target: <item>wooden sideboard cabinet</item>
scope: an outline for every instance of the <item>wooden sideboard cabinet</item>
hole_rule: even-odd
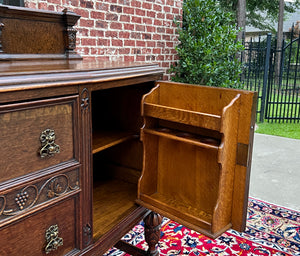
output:
[[[159,81],[163,73],[157,64],[92,61],[83,59],[75,52],[76,31],[73,27],[80,16],[65,10],[61,13],[0,5],[0,239],[0,256],[28,255],[103,255],[110,247],[115,246],[134,255],[158,255],[157,247],[161,214],[214,238],[230,227],[242,232],[245,227],[255,114],[256,94],[244,91],[197,86]],[[149,247],[147,252],[120,241],[123,236],[143,218]]]
[[[139,134],[142,123],[140,104],[143,95],[148,93],[162,74],[162,70],[156,65],[148,64],[104,63],[81,61],[60,60],[60,61],[41,61],[35,62],[21,61],[0,63],[5,70],[1,72],[0,83],[0,122],[1,126],[0,139],[1,143],[0,152],[0,255],[45,255],[101,255],[120,240],[132,227],[151,212],[147,209],[136,204],[137,192],[137,184],[142,168],[142,145],[139,139]]]

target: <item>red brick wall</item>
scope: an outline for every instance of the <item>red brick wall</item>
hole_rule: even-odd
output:
[[[127,61],[134,61],[157,62],[165,71],[164,79],[169,79],[169,75],[167,71],[176,58],[176,52],[174,49],[177,42],[177,37],[175,32],[176,28],[173,22],[175,17],[180,17],[181,11],[182,0],[143,0],[141,1],[133,0],[50,0],[25,0],[25,6],[32,8],[60,11],[65,8],[82,16],[81,17],[76,27],[78,31],[77,36],[77,47],[76,51],[85,58],[99,58],[105,61],[112,61],[116,60]]]

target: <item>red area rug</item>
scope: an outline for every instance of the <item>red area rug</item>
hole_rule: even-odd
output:
[[[229,255],[252,256],[271,256],[300,255],[300,212],[294,211],[255,199],[249,198],[247,225],[246,231],[242,233],[232,230],[226,232],[214,240],[187,228],[171,220],[164,218],[161,230],[161,238],[159,244],[160,255],[210,255],[208,256],[218,255],[222,256]],[[147,251],[147,246],[143,236],[143,222],[133,228],[130,232],[123,237],[124,240],[141,248]],[[127,256],[127,254],[112,247],[105,255],[108,256]]]

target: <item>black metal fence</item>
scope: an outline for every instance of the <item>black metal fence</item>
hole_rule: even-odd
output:
[[[245,89],[258,91],[259,95],[257,109],[257,121],[263,122],[265,120],[269,122],[290,122],[299,123],[300,117],[300,37],[295,37],[292,29],[290,38],[284,40],[279,50],[276,44],[277,39],[270,34],[263,36],[259,36],[256,41],[252,39],[245,43],[245,50],[242,56],[242,61],[244,65],[244,71],[242,75],[242,79]]]

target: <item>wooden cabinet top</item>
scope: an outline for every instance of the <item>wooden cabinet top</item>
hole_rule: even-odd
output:
[[[81,59],[80,55],[76,53],[75,49],[76,45],[76,36],[77,30],[73,27],[81,16],[65,9],[61,12],[57,12],[42,10],[37,10],[28,8],[0,5],[0,60],[17,60],[40,59]]]
[[[52,61],[0,61],[0,92],[5,92],[13,90],[17,90],[36,89],[46,87],[62,87],[70,85],[87,84],[112,81],[115,80],[121,80],[133,78],[143,78],[142,82],[159,79],[163,72],[161,68],[157,64],[141,63],[115,62],[110,62],[83,60],[54,60]]]

